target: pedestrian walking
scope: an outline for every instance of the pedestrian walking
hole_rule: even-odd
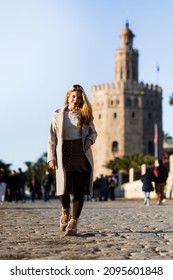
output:
[[[58,196],[59,194],[62,207],[62,214],[60,220],[60,230],[65,231],[66,235],[77,235],[77,226],[84,202],[84,195],[92,195],[93,191],[93,158],[91,146],[94,143],[97,136],[93,122],[93,117],[91,104],[90,104],[83,88],[79,85],[73,85],[66,94],[65,99],[65,107],[60,109],[56,110],[53,116],[50,129],[48,148],[48,162],[50,167],[56,170],[56,186]],[[70,215],[70,195],[73,194],[73,201],[72,212]]]
[[[150,205],[150,192],[154,191],[154,190],[153,186],[152,181],[154,181],[154,178],[152,173],[150,169],[147,168],[146,172],[145,174],[141,176],[141,180],[143,184],[142,187],[142,189],[144,193],[144,204],[148,206]]]
[[[166,184],[166,181],[168,177],[168,172],[167,168],[163,165],[163,162],[160,158],[158,162],[159,164],[157,168],[156,166],[156,169],[154,173],[155,175],[155,189],[158,201],[156,202],[160,205],[162,204],[164,199],[165,199],[165,195],[164,192]]]

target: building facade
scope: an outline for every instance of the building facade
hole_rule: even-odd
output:
[[[125,28],[120,34],[121,44],[120,48],[115,51],[115,80],[112,84],[106,83],[93,86],[91,93],[91,101],[93,108],[95,126],[98,133],[98,137],[93,149],[95,165],[95,169],[94,171],[95,177],[101,174],[106,175],[110,173],[110,170],[104,167],[105,163],[119,156],[137,154],[135,153],[146,155],[154,155],[155,151],[155,144],[157,144],[157,156],[161,158],[162,154],[162,89],[158,85],[146,84],[138,81],[138,50],[133,48],[133,40],[135,35],[133,33],[129,28],[129,24],[127,22]],[[158,127],[156,132],[153,127]],[[157,143],[154,143],[154,136]]]

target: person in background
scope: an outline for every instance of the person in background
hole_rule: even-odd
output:
[[[98,180],[98,185],[100,193],[99,201],[103,201],[101,200],[107,201],[108,199],[108,176],[103,176],[105,175],[101,174]]]
[[[118,181],[114,174],[112,174],[108,176],[108,186],[110,198],[111,200],[115,200],[115,188],[117,187]]]
[[[5,168],[1,167],[0,168],[0,200],[2,206],[3,202],[4,204],[6,192],[7,178],[7,174]]]
[[[165,197],[164,191],[166,184],[166,183],[168,176],[168,172],[167,168],[163,165],[163,162],[160,158],[158,161],[159,164],[155,171],[155,189],[158,201],[156,202],[160,205],[162,204]]]
[[[53,180],[51,175],[48,170],[47,172],[46,170],[45,176],[43,180],[44,196],[44,201],[49,201],[50,195],[50,191]]]
[[[60,220],[60,230],[65,231],[66,235],[77,235],[77,226],[84,202],[84,195],[92,195],[93,191],[93,157],[91,147],[94,143],[97,135],[93,122],[93,116],[91,104],[89,102],[82,86],[78,85],[73,85],[66,94],[65,99],[65,107],[57,110],[55,112],[52,119],[50,130],[48,146],[48,163],[51,168],[56,170],[57,195],[59,195],[62,206],[62,212]],[[73,194],[73,202],[72,213],[70,213],[70,206],[71,200],[69,195]]]
[[[19,168],[18,171],[19,171],[18,175],[19,183],[19,191],[20,199],[24,202],[26,201],[25,188],[26,180],[26,176],[24,172],[23,172],[21,168]]]
[[[19,180],[17,172],[14,170],[12,170],[9,175],[8,180],[7,186],[8,190],[8,201],[11,202],[14,200],[17,203],[19,199]]]
[[[145,174],[141,176],[141,180],[143,184],[142,187],[142,189],[144,193],[144,204],[148,206],[150,205],[150,192],[154,190],[153,186],[152,181],[154,181],[154,178],[152,173],[150,169],[147,168],[146,172]]]
[[[38,196],[38,190],[40,189],[40,185],[38,179],[37,180],[36,176],[33,176],[31,179],[30,186],[29,184],[31,196],[31,201],[34,202],[36,198],[36,193]]]
[[[99,177],[96,177],[96,178],[93,183],[93,199],[96,201],[98,201],[100,196],[99,183]]]

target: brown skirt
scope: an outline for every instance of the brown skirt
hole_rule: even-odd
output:
[[[66,171],[89,172],[91,170],[90,165],[84,153],[82,145],[82,140],[80,139],[77,140],[64,140],[62,149],[63,153],[63,165]]]

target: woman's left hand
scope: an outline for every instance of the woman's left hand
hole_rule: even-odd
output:
[[[86,152],[88,149],[89,149],[93,142],[91,142],[93,141],[87,138],[85,141],[84,148]]]

